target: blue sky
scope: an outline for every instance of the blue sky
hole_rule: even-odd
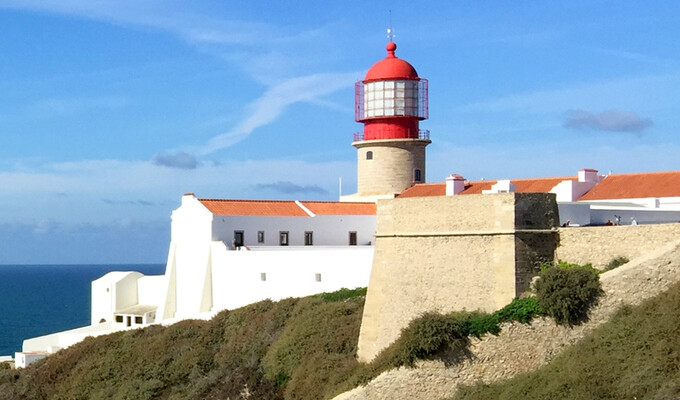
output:
[[[493,1],[409,2],[319,1],[269,2],[46,0],[0,0],[0,245],[0,263],[164,263],[169,242],[170,215],[185,191],[216,198],[337,199],[339,177],[345,194],[356,190],[355,148],[351,147],[352,133],[362,129],[353,119],[353,86],[372,64],[385,56],[386,32],[391,16],[398,56],[411,62],[430,83],[430,119],[420,125],[431,132],[432,143],[428,148],[427,181],[442,181],[448,173],[460,173],[468,179],[574,175],[580,167],[615,173],[678,169],[680,68],[679,2],[576,1],[564,2]]]

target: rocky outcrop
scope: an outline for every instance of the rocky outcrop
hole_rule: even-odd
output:
[[[576,342],[608,320],[622,304],[635,305],[664,291],[680,280],[680,241],[675,241],[664,246],[648,252],[620,267],[600,275],[605,294],[601,297],[598,305],[591,310],[589,321],[579,326],[569,328],[558,326],[550,319],[539,319],[528,325],[517,323],[505,323],[499,336],[488,335],[480,339],[473,339],[467,357],[461,361],[450,359],[420,362],[415,368],[401,368],[385,372],[367,384],[337,396],[335,400],[382,399],[441,399],[454,395],[459,385],[482,381],[488,383],[509,378],[517,374],[531,371],[547,363],[564,348]]]

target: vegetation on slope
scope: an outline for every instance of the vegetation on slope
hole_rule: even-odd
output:
[[[221,312],[211,321],[184,321],[168,327],[155,326],[89,339],[35,363],[24,370],[0,370],[0,399],[134,399],[243,398],[272,399],[295,398],[320,398],[318,391],[306,396],[289,397],[284,383],[268,378],[267,371],[277,367],[276,363],[270,366],[263,361],[275,358],[266,354],[279,339],[292,344],[287,350],[290,356],[290,376],[301,378],[286,383],[305,386],[304,381],[318,376],[321,372],[308,377],[295,372],[301,363],[321,360],[328,366],[331,360],[354,359],[364,297],[348,297],[338,301],[329,301],[319,295],[300,299],[287,299],[279,302],[263,301],[237,310]]]
[[[664,293],[635,307],[625,306],[607,323],[601,326],[577,344],[567,349],[544,367],[533,373],[521,375],[506,381],[491,385],[480,384],[460,389],[455,400],[514,399],[675,399],[680,397],[680,282]]]
[[[386,370],[443,354],[464,354],[469,343],[468,337],[500,332],[500,322],[510,321],[530,322],[533,317],[541,314],[540,296],[517,299],[496,313],[456,312],[444,315],[428,313],[412,321],[402,332],[401,337],[369,364],[358,364],[355,356],[366,289],[342,290],[337,292],[277,302],[264,301],[236,310],[222,312],[210,321],[184,321],[168,327],[156,326],[89,339],[55,354],[20,371],[0,370],[0,399],[75,399],[169,399],[202,398],[315,399],[328,398],[366,382]],[[562,295],[552,296],[554,305],[573,304],[574,293],[580,299],[582,291],[561,290],[574,282],[584,284],[571,276],[581,275],[581,268],[573,267],[568,274],[559,274],[552,278],[544,274],[546,288],[559,288]],[[599,282],[595,273],[595,286],[599,291]]]

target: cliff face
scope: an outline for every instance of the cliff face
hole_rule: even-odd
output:
[[[571,328],[558,326],[550,319],[534,320],[530,326],[517,323],[504,324],[498,336],[488,335],[480,339],[473,339],[468,357],[461,362],[450,360],[420,362],[416,368],[402,368],[385,372],[366,385],[337,396],[335,400],[382,399],[441,399],[454,395],[460,385],[469,385],[480,381],[489,383],[509,378],[520,373],[532,371],[547,363],[564,348],[576,342],[608,320],[622,304],[636,305],[667,290],[670,286],[680,281],[680,241],[674,241],[664,246],[648,251],[625,265],[601,275],[601,282],[605,294],[601,297],[598,305],[591,310],[590,319],[587,323]]]

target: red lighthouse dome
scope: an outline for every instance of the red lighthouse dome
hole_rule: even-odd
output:
[[[406,61],[396,57],[395,52],[397,45],[391,41],[386,45],[387,56],[373,65],[368,71],[363,81],[357,82],[356,87],[355,120],[364,123],[364,130],[363,135],[358,135],[355,140],[367,140],[418,139],[422,136],[418,126],[420,120],[428,118],[427,89],[427,80],[419,77],[414,67]]]
[[[387,57],[374,64],[368,71],[364,79],[364,82],[387,79],[399,79],[418,80],[419,78],[415,69],[410,63],[395,56],[395,51],[397,47],[394,42],[389,42],[386,47],[388,53]]]

